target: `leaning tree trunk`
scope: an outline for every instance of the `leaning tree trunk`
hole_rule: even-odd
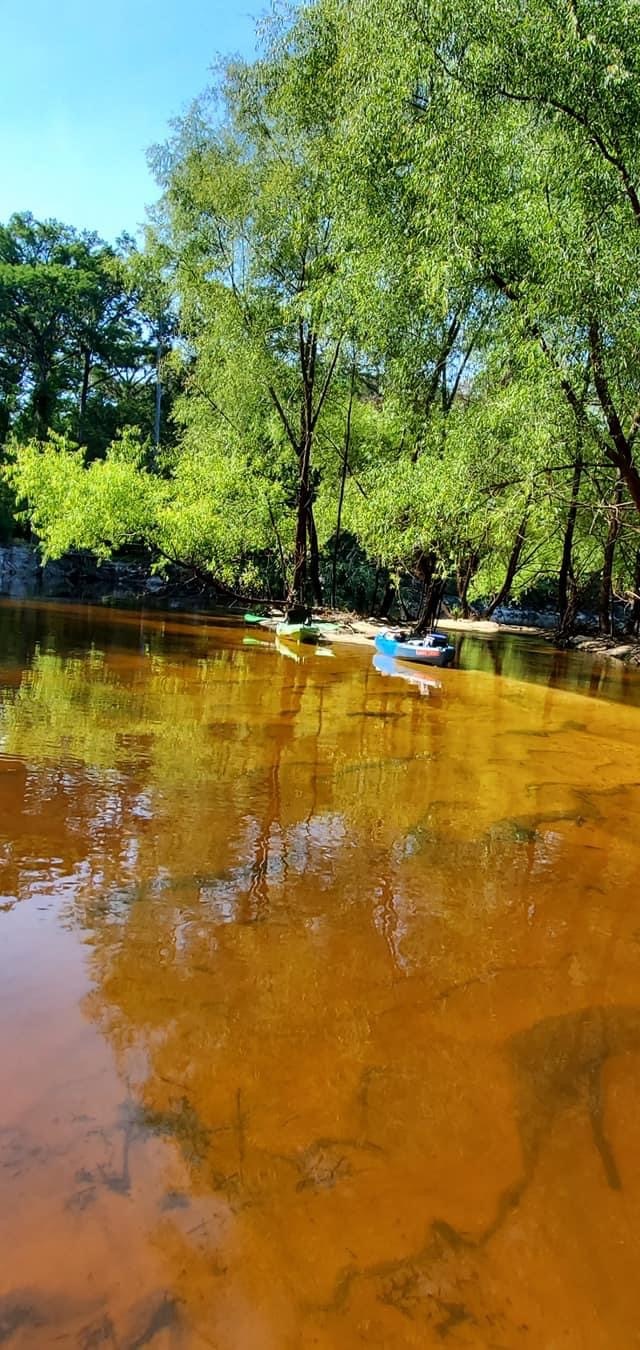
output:
[[[456,568],[456,580],[458,597],[460,601],[462,615],[462,619],[469,619],[472,611],[468,601],[468,592],[470,584],[478,570],[480,562],[480,554],[476,551],[471,551]]]
[[[416,568],[416,574],[422,582],[422,594],[420,606],[414,629],[414,636],[422,636],[435,624],[441,607],[445,583],[445,579],[440,572],[436,555],[432,553],[424,554],[419,558]]]
[[[508,598],[517,572],[525,540],[528,520],[528,512],[526,512],[519,526],[507,568],[504,582],[500,589],[484,611],[483,618],[490,618],[498,607],[502,605]]]
[[[612,586],[614,562],[616,547],[622,526],[620,508],[623,492],[623,478],[618,476],[611,505],[611,512],[608,532],[604,548],[603,568],[599,601],[599,630],[602,634],[609,635],[613,634],[613,590]]]

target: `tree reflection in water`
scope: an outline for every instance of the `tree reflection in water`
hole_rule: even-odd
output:
[[[54,1329],[84,1343],[250,1346],[416,1345],[544,1344],[561,1331],[576,1348],[596,1326],[596,1343],[631,1344],[636,1320],[634,1279],[639,1229],[636,966],[638,935],[633,905],[639,856],[633,824],[640,800],[636,709],[577,697],[551,682],[546,688],[464,671],[445,671],[437,700],[372,670],[368,652],[297,665],[270,649],[243,649],[241,633],[218,629],[158,633],[154,620],[125,625],[96,616],[94,633],[50,615],[16,678],[5,681],[2,705],[2,893],[14,909],[0,915],[4,925],[52,906],[31,936],[45,1023],[33,1019],[28,970],[15,967],[14,1037],[21,1039],[20,1073],[7,1084],[0,1231],[9,1251],[0,1325],[28,1345]],[[82,990],[54,981],[54,963],[71,951]]]

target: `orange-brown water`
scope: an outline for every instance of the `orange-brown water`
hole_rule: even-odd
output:
[[[353,1347],[626,1348],[640,1343],[640,769],[638,683],[617,675],[620,701],[576,694],[564,682],[597,688],[603,674],[589,664],[532,655],[538,684],[469,669],[444,671],[438,689],[377,673],[368,651],[341,649],[297,662],[268,644],[244,646],[242,629],[184,619],[27,605],[0,607],[0,1345],[113,1350],[215,1347],[220,1350],[349,1350]]]

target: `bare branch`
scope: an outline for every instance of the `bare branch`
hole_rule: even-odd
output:
[[[342,338],[337,341],[335,350],[326,375],[316,408],[311,420],[311,430],[315,429],[317,423],[327,396],[339,356],[341,346]]]

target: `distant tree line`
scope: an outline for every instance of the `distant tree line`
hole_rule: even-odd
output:
[[[640,291],[640,33],[634,0],[379,0],[318,0],[270,20],[257,61],[226,63],[215,84],[152,157],[162,196],[142,250],[125,239],[114,249],[66,227],[16,216],[0,233],[0,433],[4,439],[5,483],[49,557],[77,547],[103,554],[143,546],[158,569],[179,562],[224,592],[387,611],[408,604],[417,629],[431,623],[445,591],[456,592],[460,613],[492,612],[510,598],[533,593],[557,607],[559,633],[570,635],[581,605],[596,607],[603,632],[612,628],[615,600],[624,605],[631,630],[640,622]]]

